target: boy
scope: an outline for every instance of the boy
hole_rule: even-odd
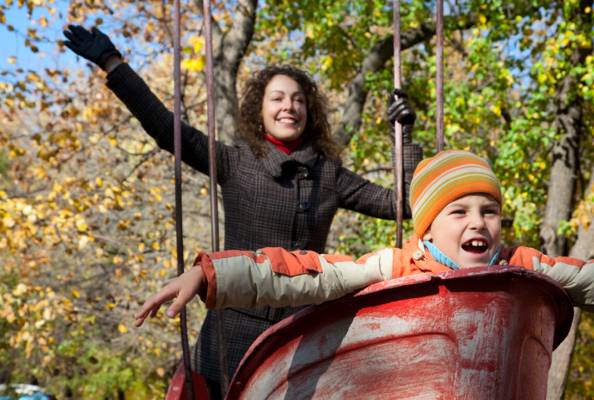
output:
[[[176,299],[166,312],[169,317],[174,316],[198,293],[209,308],[265,305],[276,306],[315,304],[334,299],[379,281],[420,273],[436,274],[454,269],[507,264],[531,269],[548,275],[566,289],[574,304],[594,311],[594,260],[584,261],[567,257],[551,258],[534,249],[525,247],[506,248],[501,245],[501,210],[502,198],[498,181],[487,162],[474,154],[464,151],[451,150],[442,152],[421,162],[416,169],[410,188],[410,201],[413,218],[414,234],[401,249],[385,249],[366,255],[355,261],[348,257],[316,254],[310,251],[289,251],[279,248],[267,248],[254,252],[232,250],[215,253],[200,253],[196,259],[195,266],[176,278],[146,302],[136,316],[136,325],[140,326],[148,316],[154,316],[163,302]]]

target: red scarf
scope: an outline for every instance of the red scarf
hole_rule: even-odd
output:
[[[294,140],[290,141],[283,141],[272,136],[266,133],[265,138],[266,140],[271,143],[279,150],[283,152],[288,155],[295,151],[301,146],[302,142],[302,138],[300,137]]]

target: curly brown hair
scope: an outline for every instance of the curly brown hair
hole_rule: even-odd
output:
[[[237,137],[246,141],[250,146],[256,157],[262,157],[266,154],[265,137],[261,110],[265,89],[271,79],[277,75],[285,75],[296,81],[304,92],[306,98],[307,120],[302,137],[304,142],[311,142],[315,150],[323,154],[330,159],[337,159],[342,149],[338,142],[332,137],[327,115],[327,99],[319,90],[315,82],[306,72],[289,65],[279,65],[277,66],[269,66],[254,74],[247,82],[241,100],[239,111],[239,129]]]

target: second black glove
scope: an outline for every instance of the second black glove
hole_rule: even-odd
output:
[[[412,131],[416,118],[416,114],[414,110],[408,102],[408,97],[405,92],[399,89],[394,89],[389,98],[387,111],[386,113],[388,121],[390,121],[390,124],[392,135],[395,122],[397,121],[403,126],[403,143],[407,144],[412,142]]]

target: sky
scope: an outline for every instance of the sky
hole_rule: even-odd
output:
[[[26,69],[40,70],[45,67],[52,68],[65,68],[76,61],[74,57],[68,54],[57,52],[56,41],[62,39],[62,27],[66,24],[65,11],[68,5],[68,1],[57,1],[56,5],[59,11],[52,16],[44,9],[34,9],[32,21],[27,15],[27,11],[25,7],[18,8],[16,2],[5,12],[6,20],[6,25],[0,23],[0,70],[11,69],[18,67]],[[25,35],[28,28],[40,28],[37,22],[42,15],[46,17],[49,23],[48,28],[40,29],[40,33],[47,34],[48,41],[38,45],[40,52],[36,54],[24,45]],[[6,28],[8,24],[14,26],[15,30],[11,32]],[[9,59],[16,56],[16,64],[10,64]]]
[[[81,58],[67,49],[60,54],[57,47],[57,41],[65,39],[62,32],[67,24],[67,11],[71,0],[56,0],[53,6],[58,10],[51,16],[46,9],[41,7],[34,9],[32,17],[28,17],[26,7],[18,7],[16,0],[11,7],[5,11],[6,23],[0,25],[0,71],[6,70],[13,71],[18,68],[40,72],[45,68],[49,68],[62,70],[82,68],[85,64]],[[45,37],[45,42],[36,43],[40,51],[34,54],[25,44],[26,33],[28,28],[36,28],[39,34]],[[119,50],[124,53],[127,47],[126,39],[122,36],[113,35],[109,36]],[[41,17],[45,17],[48,22],[48,27],[40,27],[39,22]],[[100,27],[106,33],[110,34],[110,26],[106,24]],[[8,31],[7,25],[14,26],[14,31]],[[134,59],[131,55],[126,54],[126,59]],[[88,27],[94,17],[85,23]],[[10,60],[16,60],[15,64],[11,64]],[[0,75],[0,81],[4,78]]]

